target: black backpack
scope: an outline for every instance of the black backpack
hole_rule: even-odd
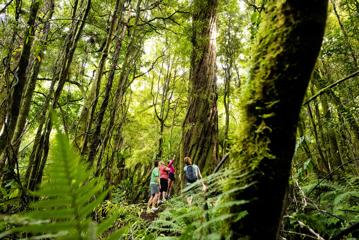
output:
[[[186,174],[185,172],[186,179],[188,183],[192,183],[197,181],[196,169],[191,165],[188,165],[186,169]]]

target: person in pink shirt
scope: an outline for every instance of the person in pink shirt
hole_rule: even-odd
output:
[[[175,180],[175,169],[173,165],[174,161],[176,156],[174,155],[172,159],[170,161],[168,165],[169,171],[170,169],[169,173],[169,177],[168,190],[168,198],[170,197],[172,188],[173,188],[173,184]]]
[[[160,199],[162,195],[162,202],[166,201],[166,196],[168,188],[168,184],[169,174],[170,169],[167,167],[163,161],[162,162],[161,160],[159,169],[160,175],[160,187],[161,185],[160,192],[161,192],[160,197]]]

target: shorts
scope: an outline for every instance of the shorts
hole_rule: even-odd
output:
[[[159,192],[159,186],[160,185],[151,183],[150,186],[151,197],[152,196],[153,196],[157,193]]]
[[[168,186],[168,179],[160,178],[160,182],[161,186],[160,192],[167,192]]]
[[[175,181],[175,177],[174,173],[169,173],[169,178],[171,181]]]

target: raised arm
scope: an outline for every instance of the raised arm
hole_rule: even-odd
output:
[[[172,159],[170,161],[168,165],[169,167],[173,165],[176,155],[174,155]]]

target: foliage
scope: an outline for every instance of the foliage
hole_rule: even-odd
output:
[[[103,202],[99,208],[97,208],[95,212],[96,216],[96,221],[101,222],[106,220],[107,216],[112,214],[112,212],[116,212],[116,218],[109,229],[104,235],[106,237],[107,235],[117,231],[117,229],[126,229],[121,239],[151,239],[151,235],[148,233],[147,226],[150,224],[140,217],[144,208],[139,204],[130,204],[125,203],[125,199],[124,197],[120,203],[115,203],[112,201],[107,200]],[[113,196],[113,200],[117,197]]]
[[[225,213],[227,209],[233,206],[241,206],[245,201],[237,200],[229,202],[224,201],[230,193],[237,189],[232,189],[228,191],[223,191],[226,178],[230,175],[236,175],[235,171],[226,170],[210,175],[203,180],[208,186],[208,191],[203,193],[201,181],[198,181],[184,189],[180,196],[174,198],[167,202],[165,211],[161,212],[158,218],[148,227],[157,235],[157,239],[222,239],[222,236],[229,236],[225,226],[227,219],[234,218],[240,219],[247,214],[243,211],[235,215]],[[189,205],[187,201],[189,197],[193,197],[192,204]]]
[[[96,236],[101,236],[112,224],[117,218],[118,213],[114,212],[113,215],[96,226],[91,219],[91,215],[93,211],[104,199],[108,191],[103,191],[103,184],[102,180],[91,177],[91,173],[81,161],[79,155],[73,150],[65,136],[58,132],[51,153],[51,159],[46,170],[46,177],[41,185],[40,189],[32,194],[34,201],[29,205],[30,210],[20,214],[3,218],[8,225],[14,227],[0,234],[0,238],[8,235],[25,237],[34,236],[38,239],[58,238],[65,239],[96,239]],[[121,228],[119,232],[114,232],[113,237],[123,233]],[[14,235],[17,231],[20,235]],[[110,235],[107,239],[113,239]]]
[[[358,177],[346,176],[347,182],[338,182],[326,181],[319,183],[314,180],[301,183],[302,187],[297,182],[293,181],[291,194],[289,199],[291,200],[288,208],[288,212],[285,217],[284,228],[282,235],[290,239],[305,239],[309,236],[315,237],[314,232],[318,234],[325,239],[329,239],[355,223],[359,222],[359,210],[358,206],[359,196],[359,184]],[[359,237],[359,231],[357,230],[348,235],[345,239],[352,239]],[[311,233],[310,229],[314,230]]]

